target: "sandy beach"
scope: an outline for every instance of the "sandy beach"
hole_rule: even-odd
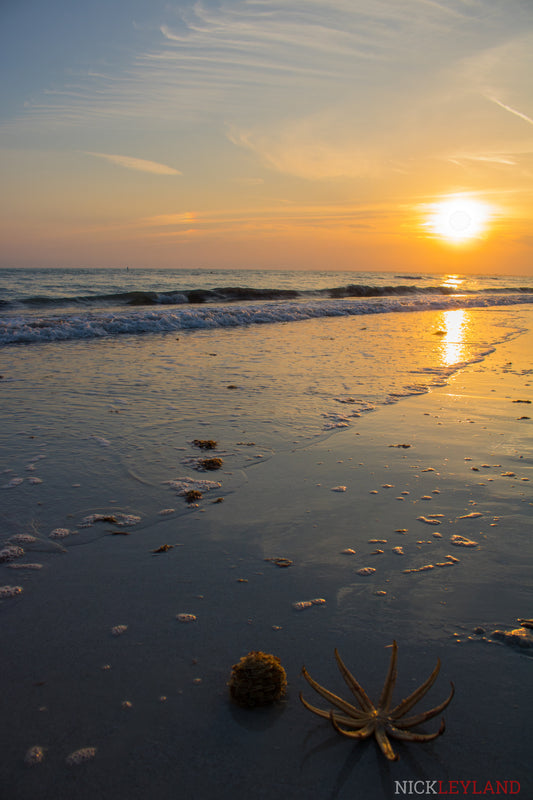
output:
[[[0,586],[19,586],[23,592],[0,600],[3,740],[0,781],[8,798],[94,799],[283,797],[300,799],[394,798],[405,781],[439,781],[442,795],[459,781],[476,781],[478,793],[490,782],[519,786],[521,798],[533,795],[527,727],[531,702],[531,649],[506,643],[491,633],[518,628],[517,619],[533,617],[531,532],[533,311],[501,311],[514,332],[481,359],[429,387],[350,418],[344,430],[315,429],[308,408],[299,420],[292,368],[241,391],[245,366],[204,368],[232,400],[232,414],[206,388],[171,410],[164,383],[142,378],[147,350],[169,358],[171,336],[121,345],[130,365],[138,351],[137,383],[146,385],[143,399],[129,392],[106,343],[77,344],[77,358],[68,361],[57,347],[46,362],[21,349],[4,368],[4,380],[12,380],[9,469],[4,475],[1,547],[22,547],[25,553],[0,563]],[[457,693],[445,713],[446,733],[431,743],[394,742],[399,762],[387,763],[374,741],[350,742],[301,705],[298,694],[324,708],[326,704],[300,676],[303,663],[319,683],[349,699],[334,659],[335,646],[370,696],[378,699],[394,639],[399,645],[397,700],[424,682],[440,657],[442,671],[419,710],[440,704],[453,680]],[[252,649],[277,655],[288,674],[286,699],[272,707],[248,710],[231,703],[227,687],[232,665]],[[218,439],[213,455],[223,461],[222,469],[200,473],[191,466],[207,454],[190,443],[195,438]],[[174,482],[186,475],[214,483],[197,503],[188,504]],[[352,336],[354,320],[340,319],[321,327],[323,338]],[[216,334],[188,341],[200,372]],[[25,376],[26,405],[17,402],[18,370]],[[42,762],[29,765],[24,757],[35,746],[42,748]],[[291,349],[290,324],[279,337],[279,352]],[[391,320],[364,320],[367,337]],[[425,312],[425,331],[439,328],[437,312]],[[321,380],[320,364],[307,367],[309,386]],[[501,312],[479,310],[475,320],[493,320]],[[425,732],[437,730],[440,717],[422,726]],[[41,371],[32,387],[31,359]],[[177,432],[171,420],[176,412],[184,422]],[[66,759],[81,748],[93,748],[77,759]],[[98,358],[98,375],[86,366]],[[290,566],[277,566],[275,558],[288,559]]]

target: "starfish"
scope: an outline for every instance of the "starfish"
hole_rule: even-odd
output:
[[[398,761],[398,755],[394,752],[388,737],[406,741],[425,742],[433,740],[444,733],[445,723],[443,718],[437,732],[428,734],[412,732],[408,729],[418,725],[434,717],[446,708],[454,695],[454,684],[451,682],[451,691],[446,700],[430,710],[407,717],[405,716],[428,691],[434,683],[440,671],[440,658],[429,677],[419,687],[392,709],[390,707],[397,674],[397,642],[393,641],[391,658],[385,682],[377,706],[373,704],[364,690],[344,664],[336,648],[335,657],[342,676],[358,702],[358,707],[346,701],[318,684],[309,674],[304,665],[302,673],[309,684],[320,695],[343,713],[332,710],[323,710],[311,704],[300,694],[300,700],[307,709],[322,718],[329,719],[337,732],[352,739],[361,740],[374,735],[382,752],[389,761]]]

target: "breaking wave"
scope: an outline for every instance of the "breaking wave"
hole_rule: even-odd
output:
[[[290,300],[388,297],[431,296],[448,296],[505,294],[533,294],[533,287],[508,287],[488,288],[475,290],[443,285],[427,286],[398,284],[385,286],[360,284],[348,284],[330,288],[310,289],[258,288],[246,286],[230,286],[213,288],[174,289],[151,291],[142,289],[118,292],[71,295],[38,294],[19,297],[15,300],[0,300],[0,306],[5,310],[44,308],[48,309],[77,306],[85,308],[108,306],[121,307],[135,306],[182,305],[195,305],[246,302],[285,301]],[[404,275],[404,280],[410,277]]]
[[[512,293],[487,291],[456,294],[440,287],[427,291],[414,291],[409,287],[373,287],[350,285],[336,289],[312,291],[313,299],[304,299],[299,292],[275,290],[237,288],[191,290],[178,296],[147,292],[130,292],[117,295],[126,306],[140,306],[135,311],[119,306],[116,295],[107,295],[114,309],[102,310],[102,298],[98,302],[98,312],[86,308],[72,311],[72,297],[67,301],[71,309],[66,313],[37,314],[38,298],[32,298],[34,310],[29,313],[12,313],[0,321],[0,344],[36,343],[108,337],[127,334],[132,335],[233,327],[298,321],[317,318],[461,308],[508,306],[533,303],[533,289],[514,289]],[[171,303],[175,308],[160,308]],[[145,302],[152,296],[152,302]],[[264,302],[273,299],[277,302]]]

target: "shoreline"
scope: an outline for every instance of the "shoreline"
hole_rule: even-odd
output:
[[[438,779],[519,780],[525,797],[531,784],[524,730],[530,705],[530,654],[473,634],[475,628],[515,627],[517,617],[533,617],[531,536],[531,422],[528,418],[532,393],[533,312],[519,311],[529,330],[498,345],[484,360],[456,372],[447,383],[355,419],[350,428],[285,450],[246,468],[240,485],[219,505],[206,500],[186,514],[132,527],[130,536],[109,536],[95,526],[68,543],[67,554],[45,554],[48,563],[39,574],[24,575],[24,596],[1,601],[10,661],[2,666],[2,684],[9,687],[9,730],[0,777],[17,797],[144,798],[149,791],[162,800],[176,798],[177,782],[183,795],[226,800],[237,791],[269,800],[281,793],[292,798],[352,798],[356,787],[370,800],[393,797],[394,780]],[[334,646],[373,698],[381,689],[393,637],[398,639],[400,657],[397,696],[408,693],[427,676],[440,656],[443,667],[426,707],[442,700],[452,679],[458,691],[446,714],[446,735],[429,745],[398,745],[401,761],[389,768],[373,743],[348,743],[299,704],[298,691],[317,702],[298,674],[303,663],[320,683],[345,695],[333,657]],[[288,672],[289,692],[282,706],[254,713],[232,706],[225,687],[232,664],[253,648],[277,654]],[[97,757],[78,768],[64,766],[67,755],[82,746],[97,746]],[[44,763],[27,768],[23,753],[38,743],[48,751]],[[410,574],[403,571],[446,560],[449,553],[460,561]],[[319,598],[327,601],[296,612],[292,603]],[[2,565],[1,583],[18,579],[19,572]],[[454,534],[479,542],[471,547],[451,545]],[[129,626],[123,636],[113,637],[109,629],[122,623]],[[266,560],[276,557],[293,561],[285,570]],[[184,625],[175,618],[178,613],[194,614],[196,620]],[[175,545],[168,552],[152,553],[164,543]],[[358,576],[357,570],[368,566],[376,572]]]

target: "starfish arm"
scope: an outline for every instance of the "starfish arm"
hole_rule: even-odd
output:
[[[374,731],[375,725],[375,721],[368,722],[358,730],[350,730],[348,731],[340,727],[339,723],[342,719],[335,715],[333,711],[330,710],[329,717],[335,730],[342,735],[354,739],[362,739],[370,737]]]
[[[403,729],[413,727],[431,719],[443,711],[451,701],[455,692],[454,684],[451,682],[452,689],[447,699],[437,706],[425,712],[400,720],[395,720],[396,727]]]
[[[443,719],[438,731],[434,733],[428,734],[417,733],[410,731],[401,730],[391,725],[386,726],[388,733],[393,737],[397,739],[406,741],[425,742],[431,741],[437,738],[443,734],[445,730],[445,723]]]
[[[378,707],[380,710],[387,711],[389,710],[397,675],[397,670],[396,666],[397,662],[397,652],[398,648],[395,639],[392,645],[392,650],[390,662],[387,674],[381,695],[379,700]]]
[[[434,683],[439,673],[441,664],[440,659],[438,659],[436,666],[426,681],[410,695],[404,699],[391,711],[390,716],[393,719],[398,719],[406,713],[424,696]]]
[[[347,716],[336,714],[336,720],[342,724],[355,729],[363,727],[368,723],[368,719],[354,719]],[[299,696],[303,705],[311,712],[325,719],[330,719],[332,711],[330,710],[324,710],[317,707],[308,702],[303,696],[301,692]]]
[[[378,726],[375,731],[375,736],[379,746],[382,752],[388,760],[392,761],[396,761],[400,758],[394,751],[387,736],[385,731],[380,727]]]
[[[346,683],[353,693],[359,702],[362,708],[366,711],[371,711],[375,708],[364,690],[344,664],[336,648],[335,649],[335,656],[340,672]]]
[[[362,711],[326,689],[316,682],[309,674],[304,666],[302,669],[303,676],[312,687],[319,694],[326,700],[338,708],[356,719],[364,719],[365,715]]]

